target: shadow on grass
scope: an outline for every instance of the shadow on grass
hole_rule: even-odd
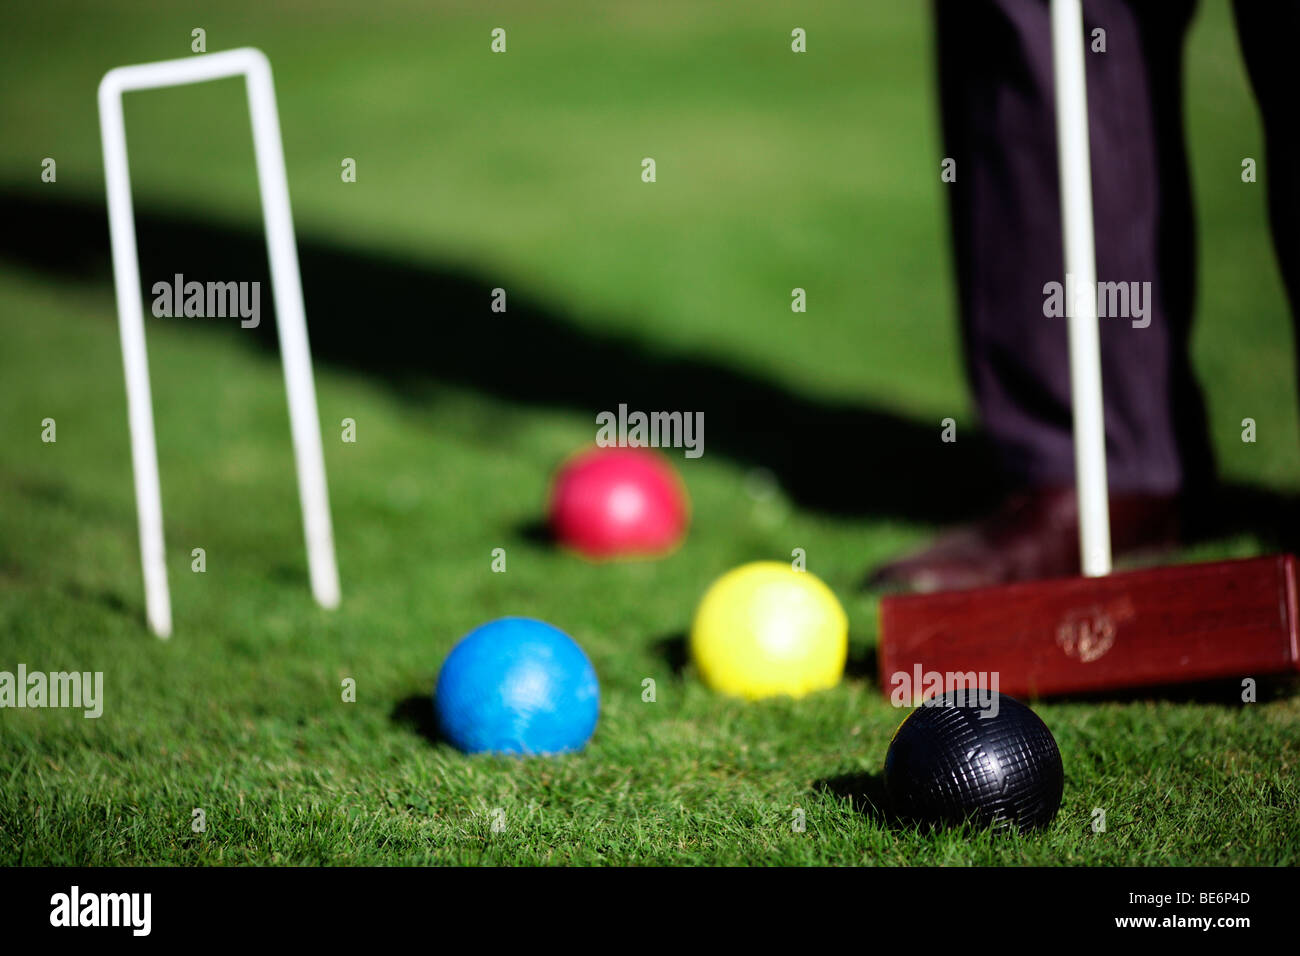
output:
[[[597,412],[619,408],[703,412],[708,426],[706,450],[746,466],[769,469],[789,497],[804,508],[846,516],[876,515],[939,523],[965,516],[992,502],[995,490],[987,449],[977,434],[957,444],[940,442],[938,424],[918,423],[884,409],[808,396],[715,358],[661,348],[653,337],[586,329],[530,297],[504,274],[473,276],[299,236],[298,244],[312,350],[318,367],[336,366],[366,373],[404,399],[424,403],[440,383],[468,388],[511,404],[573,410],[594,423]],[[189,281],[261,281],[262,318],[257,330],[241,330],[236,319],[147,319],[148,324],[185,321],[199,334],[244,336],[244,340],[275,349],[275,324],[262,234],[141,208],[136,217],[145,307],[153,303],[152,285],[181,274]],[[7,226],[0,234],[0,258],[61,280],[102,284],[106,310],[113,304],[106,213],[101,203],[49,199],[0,190],[0,212]],[[492,288],[508,289],[509,312],[497,315],[489,310]],[[861,468],[852,450],[868,445],[880,456],[875,467]]]
[[[63,591],[72,600],[96,604],[110,612],[128,617],[143,626],[147,621],[143,606],[136,603],[127,601],[117,594],[102,588],[87,588],[77,581],[71,581],[64,586]]]
[[[426,403],[439,384],[450,384],[522,406],[568,409],[590,419],[625,402],[630,409],[705,412],[708,451],[748,467],[767,468],[788,496],[802,508],[844,517],[886,517],[939,525],[987,512],[1000,493],[989,447],[978,431],[958,443],[941,443],[937,423],[920,423],[883,408],[808,396],[713,357],[662,349],[651,337],[586,329],[519,290],[506,274],[472,275],[300,235],[298,243],[312,349],[318,366],[360,370],[408,401]],[[151,319],[148,323],[186,321],[200,334],[244,336],[244,341],[275,349],[275,328],[263,233],[140,208],[136,217],[146,309],[153,300],[152,283],[182,274],[190,281],[263,281],[261,326],[243,331],[233,319]],[[0,258],[60,280],[102,285],[106,310],[113,302],[106,214],[102,202],[56,198],[0,187]],[[1201,518],[1190,530],[1193,542],[1250,532],[1270,547],[1292,550],[1300,540],[1300,498],[1231,484],[1220,488],[1197,512]],[[508,289],[510,311],[499,315],[488,310],[495,286]],[[854,449],[871,448],[870,467]]]
[[[1244,701],[1242,679],[1231,678],[1121,690],[1103,691],[1057,696],[1046,699],[1046,703],[1130,703],[1146,701],[1181,704],[1212,705],[1230,709],[1241,709],[1253,703],[1262,703],[1289,698],[1300,688],[1300,678],[1285,675],[1253,677],[1255,700],[1251,702]]]
[[[545,547],[550,547],[556,545],[555,538],[547,521],[535,519],[521,523],[514,529],[517,536],[528,543]]]
[[[845,667],[845,678],[864,681],[874,686],[878,684],[878,661],[876,645],[870,647],[858,648],[850,647]]]
[[[437,744],[443,741],[434,712],[432,701],[428,694],[419,694],[404,698],[395,705],[389,716],[391,722],[421,736],[431,743]]]
[[[651,644],[652,652],[666,663],[676,678],[682,678],[690,662],[689,635],[685,630],[670,633],[655,639]]]
[[[982,833],[1009,834],[1015,832],[1014,828],[1003,825],[981,823],[974,820],[956,821],[921,819],[900,812],[890,801],[882,773],[857,772],[815,780],[811,788],[815,792],[829,795],[841,801],[850,800],[853,810],[882,827],[897,831],[912,831],[928,836],[945,833],[976,838]]]
[[[896,828],[903,828],[912,825],[891,813],[882,774],[859,772],[824,778],[814,781],[812,788],[815,792],[832,796],[839,800],[849,800],[855,812],[862,814],[880,825]]]

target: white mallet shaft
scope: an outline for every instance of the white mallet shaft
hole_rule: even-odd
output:
[[[1051,19],[1064,254],[1076,478],[1079,515],[1081,565],[1085,576],[1101,576],[1111,572],[1111,557],[1103,402],[1098,320],[1096,309],[1096,275],[1082,12],[1080,0],[1051,0]]]

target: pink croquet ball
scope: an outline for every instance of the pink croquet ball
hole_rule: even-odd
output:
[[[689,506],[684,485],[670,464],[660,455],[641,447],[594,447],[577,453],[562,466],[551,490],[548,514],[550,526],[558,542],[592,559],[660,555],[674,548],[681,541],[689,521]]]

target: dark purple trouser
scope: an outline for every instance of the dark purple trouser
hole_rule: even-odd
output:
[[[957,182],[948,183],[967,369],[981,415],[1012,484],[1029,487],[1073,483],[1073,454],[1065,320],[1044,317],[1044,284],[1064,278],[1048,0],[936,0],[945,155],[957,160]],[[1200,486],[1213,477],[1204,408],[1190,365],[1188,342],[1194,293],[1194,236],[1181,107],[1183,44],[1196,0],[1084,0],[1085,36],[1104,28],[1107,51],[1086,53],[1098,279],[1104,281],[1151,283],[1150,326],[1136,329],[1126,317],[1100,319],[1110,486],[1117,491],[1171,492]],[[1267,184],[1275,245],[1294,315],[1300,291],[1300,114],[1297,110],[1294,42],[1300,34],[1300,3],[1238,0],[1235,10],[1241,47],[1264,120],[1267,155],[1257,158],[1259,182]]]

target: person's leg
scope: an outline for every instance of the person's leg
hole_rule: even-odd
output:
[[[1049,16],[1047,0],[937,0],[936,16],[945,155],[956,160],[956,182],[944,186],[949,195],[966,366],[977,405],[1012,490],[1072,489],[1074,479],[1066,321],[1044,316],[1045,283],[1064,281]],[[1100,319],[1109,473],[1114,512],[1125,495],[1172,498],[1212,470],[1200,396],[1191,373],[1188,346],[1194,267],[1190,192],[1184,154],[1181,103],[1181,51],[1194,0],[1145,6],[1123,0],[1084,0],[1085,32],[1105,30],[1105,52],[1086,53],[1098,278],[1150,289],[1145,328],[1118,316]],[[1075,544],[1064,558],[1058,540],[1074,516],[1057,501],[1042,509],[1017,507],[1010,521],[1027,525],[941,541],[939,561],[965,560],[988,568],[959,583],[997,583],[997,578],[1072,572]],[[1143,544],[1146,528],[1127,528],[1117,512],[1116,549]],[[916,559],[885,569],[884,583],[906,583]],[[979,552],[995,547],[1020,551],[1021,559],[1005,566]],[[1023,534],[1044,537],[1039,555]]]
[[[979,409],[1013,482],[1027,486],[1074,483],[1065,321],[1044,317],[1044,283],[1063,278],[1049,15],[1045,0],[940,0],[938,11],[940,84],[947,156],[957,159],[957,182],[948,184],[968,367]],[[1118,491],[1176,492],[1185,482],[1189,458],[1204,468],[1203,438],[1179,434],[1180,398],[1200,407],[1189,371],[1187,337],[1192,301],[1193,235],[1181,116],[1181,52],[1192,3],[1162,3],[1149,14],[1122,0],[1086,0],[1085,30],[1105,29],[1106,52],[1088,52],[1087,65],[1098,276],[1101,281],[1152,282],[1151,326],[1139,329],[1118,318],[1101,319],[1110,484]]]
[[[1295,90],[1300,71],[1296,64],[1295,39],[1300,33],[1300,4],[1289,0],[1264,3],[1235,0],[1234,9],[1242,52],[1261,113],[1266,141],[1266,156],[1260,171],[1268,189],[1269,215],[1277,257],[1295,322],[1300,322],[1300,179],[1296,174],[1300,160],[1300,128],[1295,111]]]

